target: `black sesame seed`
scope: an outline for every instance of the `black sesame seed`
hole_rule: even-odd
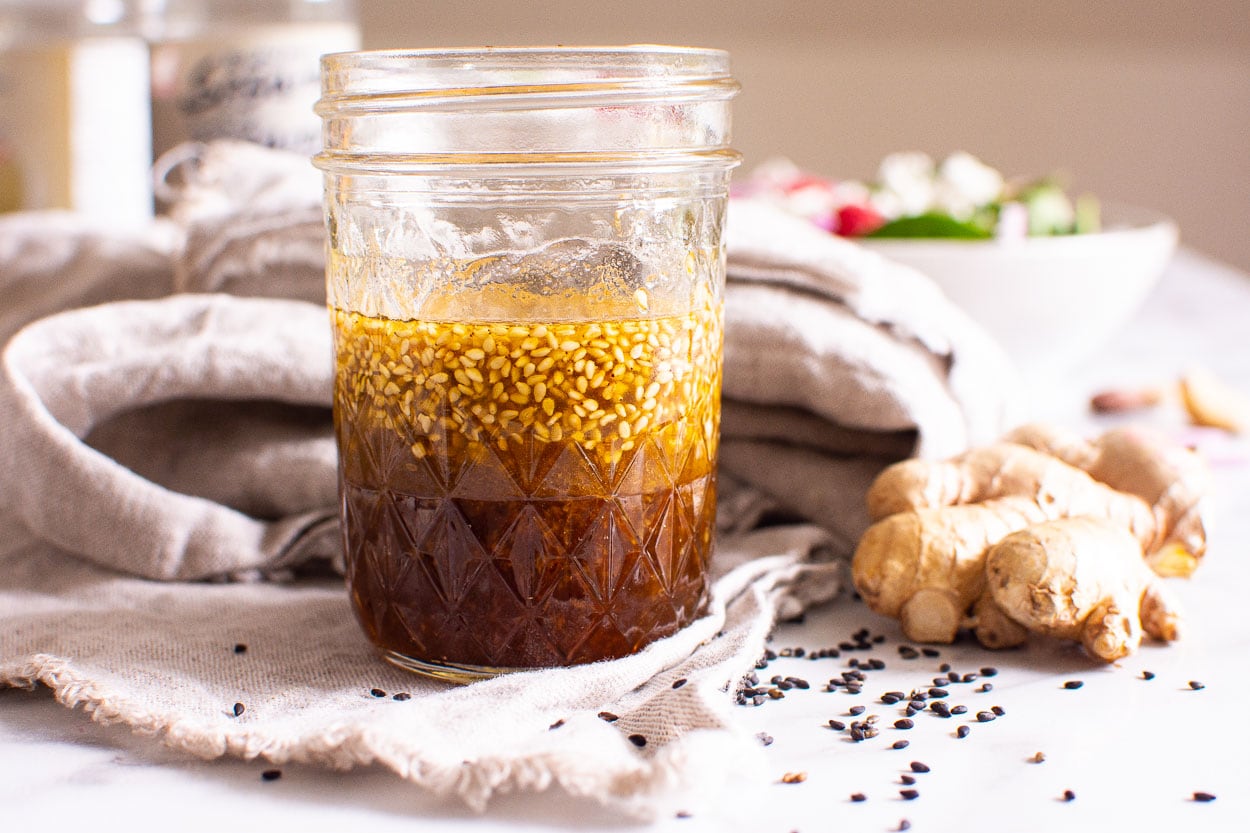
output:
[[[837,731],[843,731],[846,727],[845,723],[842,722],[835,719],[830,719],[828,722],[829,727]]]
[[[1063,799],[1066,803],[1075,800],[1076,796],[1075,792],[1070,789],[1066,789],[1063,794]]]
[[[796,687],[792,684],[785,680],[781,680],[775,683],[777,689],[783,691],[788,691]]]
[[[1192,796],[1193,800],[1197,802],[1208,802],[1213,801],[1217,798],[1215,795],[1207,792],[1199,791],[1195,791]]]
[[[951,671],[951,665],[948,663],[944,663],[939,666],[939,672],[944,673]]]
[[[886,636],[882,634],[878,634],[871,637],[871,641],[875,644],[883,644],[886,640]]]
[[[866,796],[861,793],[854,793],[850,795],[850,800],[857,803],[866,801]]]
[[[998,675],[998,669],[994,667],[982,667],[980,670],[980,675],[987,677],[992,677]]]
[[[958,726],[956,733],[957,737],[961,739],[965,738],[969,735],[971,730],[969,726],[965,725]]]
[[[679,689],[687,683],[687,678],[679,678],[672,683],[672,689]]]
[[[962,679],[962,683],[970,683],[975,681],[979,679],[979,675],[975,673],[969,673],[963,674]]]
[[[950,681],[948,677],[942,676],[933,678],[932,682],[932,686],[939,687],[947,685]]]
[[[1005,710],[1000,706],[996,705],[991,707],[991,711],[997,716],[1003,716],[1006,714]]]
[[[913,728],[915,722],[910,719],[904,718],[895,721],[893,725],[896,729],[905,730]]]
[[[262,772],[261,775],[262,780],[267,781],[273,781],[282,777],[282,771],[277,769],[269,769]]]
[[[619,716],[608,711],[602,711],[598,713],[598,717],[603,720],[610,723],[619,720]]]
[[[757,695],[752,698],[752,702],[753,706],[760,706],[764,704],[768,699],[765,695]]]
[[[675,813],[675,818],[680,819],[687,819],[693,817],[689,811],[682,810]]]
[[[564,719],[559,719],[549,726],[549,730],[554,730],[562,727],[565,723]]]
[[[993,691],[993,683],[985,682],[976,690],[982,693],[987,693]]]
[[[949,692],[945,689],[938,687],[933,687],[928,690],[929,696],[935,698],[943,698],[949,696]]]
[[[233,650],[235,654],[241,654],[246,653],[248,649],[247,644],[239,643],[235,644]]]
[[[917,799],[919,796],[918,790],[909,788],[900,790],[899,793],[902,799],[908,801]]]
[[[886,705],[893,705],[899,702],[899,698],[897,698],[889,694],[885,694],[880,698],[880,702]]]
[[[244,703],[237,702],[233,704],[232,711],[233,715],[237,717],[244,713],[245,709]]]
[[[371,695],[376,698],[382,698],[386,696],[386,692],[378,688],[373,688],[369,691]]]
[[[901,833],[904,831],[908,831],[911,827],[911,823],[906,818],[900,820],[897,830]]]
[[[852,651],[856,649],[856,645],[854,643],[845,641],[838,644],[838,648],[843,651]]]
[[[810,688],[810,684],[806,679],[790,676],[785,678],[785,681],[790,683],[793,686],[801,690],[806,690]]]
[[[960,674],[952,671],[946,675],[950,683],[959,683],[963,681]]]
[[[925,699],[920,697],[915,697],[913,696],[909,703],[909,707],[917,711],[925,709]]]
[[[774,738],[766,732],[759,732],[756,736],[763,746],[770,746],[774,742]]]
[[[395,701],[406,701],[411,699],[411,694],[407,692],[400,692],[393,695],[392,698]]]
[[[918,761],[914,761],[909,764],[911,769],[914,773],[926,773],[930,772],[930,767],[922,762]]]
[[[976,717],[979,722],[990,722],[996,719],[996,715],[990,711],[981,711],[977,713]]]
[[[1070,680],[1063,683],[1063,688],[1069,690],[1075,690],[1081,688],[1083,685],[1083,681],[1077,680]]]
[[[1199,681],[1192,680],[1188,682],[1189,689],[1194,690],[1201,690],[1205,688],[1205,685]]]
[[[965,705],[960,704],[955,706],[951,707],[950,712],[953,715],[960,715],[965,714],[968,710]]]
[[[1147,670],[1143,670],[1141,674],[1143,680],[1147,680],[1147,681],[1155,679],[1156,675],[1152,672]]]
[[[909,745],[909,741],[905,740],[896,740],[892,745],[892,749],[899,750],[907,748]]]
[[[885,662],[878,658],[873,658],[869,660],[869,667],[874,670],[885,670],[887,666]]]
[[[645,747],[647,743],[647,739],[641,734],[632,734],[628,736],[628,740],[638,748]]]
[[[936,649],[927,647],[922,649],[922,654],[926,657],[935,658],[940,656],[940,651]]]
[[[951,714],[949,706],[945,703],[941,701],[934,701],[930,706],[930,711],[941,717],[946,718],[950,717]]]
[[[866,711],[866,707],[862,705],[858,705],[851,707],[848,711],[850,715],[857,716],[865,712]]]
[[[916,784],[916,778],[912,775],[906,774],[900,775],[900,783],[908,786]]]

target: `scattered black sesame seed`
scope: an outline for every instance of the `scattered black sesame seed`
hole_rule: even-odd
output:
[[[1142,679],[1147,681],[1155,679],[1156,675],[1152,672],[1147,670],[1142,670],[1141,675]]]
[[[904,774],[900,776],[900,783],[908,786],[916,784],[916,778],[912,775]]]
[[[801,690],[806,690],[810,688],[810,683],[805,679],[792,676],[788,676],[784,679],[794,687]]]
[[[628,736],[628,740],[638,748],[645,747],[647,743],[647,739],[641,734],[632,734]]]
[[[411,694],[407,692],[400,692],[393,695],[392,698],[395,701],[406,701],[411,699]]]
[[[925,696],[917,696],[913,695],[909,703],[909,707],[918,711],[925,709]]]
[[[857,716],[863,713],[866,709],[866,707],[862,705],[857,705],[851,707],[848,711],[849,715]]]
[[[945,702],[939,701],[935,701],[929,705],[930,711],[942,718],[948,718],[952,715],[949,707]]]
[[[919,794],[918,790],[910,788],[899,790],[900,797],[904,800],[910,801],[918,798]]]
[[[933,687],[928,690],[928,696],[935,698],[944,698],[950,695],[946,689],[938,687]]]
[[[1189,689],[1194,690],[1201,690],[1205,688],[1205,685],[1199,681],[1192,680],[1188,682]]]
[[[975,681],[979,679],[979,675],[975,673],[970,672],[966,673],[962,677],[962,683],[970,683]]]
[[[914,761],[910,763],[910,769],[916,773],[925,773],[930,772],[930,767],[922,762],[918,761]]]
[[[935,658],[940,656],[940,650],[933,648],[927,647],[922,649],[922,654],[926,657]]]
[[[796,687],[791,683],[785,680],[780,680],[775,683],[777,689],[783,691],[787,691],[791,690]]]
[[[996,705],[991,707],[991,710],[995,715],[1000,717],[1006,714],[1005,710],[1000,706]]]
[[[245,710],[244,704],[240,702],[233,703],[232,711],[233,715],[237,717],[243,714]]]
[[[386,692],[378,688],[373,688],[369,691],[371,695],[376,698],[382,698],[386,696]]]
[[[905,660],[914,660],[920,657],[920,652],[909,646],[902,645],[898,647],[898,652],[901,658]]]
[[[951,671],[951,665],[948,663],[944,663],[939,666],[939,672],[944,673]]]
[[[910,719],[904,718],[895,721],[893,725],[896,729],[905,730],[913,728],[915,722]]]
[[[944,676],[933,678],[932,682],[932,686],[937,687],[945,686],[950,682],[949,677]]]
[[[850,795],[850,800],[857,803],[866,801],[866,796],[861,793],[854,793]]]
[[[619,720],[619,716],[608,711],[602,711],[598,713],[598,717],[603,720],[610,723]]]
[[[871,641],[875,644],[883,644],[886,640],[886,636],[882,634],[878,634],[871,637]]]
[[[868,661],[869,667],[873,670],[885,670],[887,667],[886,663],[882,660],[878,658],[873,658]]]
[[[233,652],[236,654],[241,654],[246,653],[248,649],[247,645],[242,643],[234,644]]]
[[[1068,789],[1064,791],[1062,798],[1066,802],[1070,802],[1075,800],[1076,796],[1075,791]]]
[[[953,715],[960,715],[965,714],[968,710],[965,705],[960,704],[950,708],[950,713]]]
[[[892,745],[892,749],[899,750],[907,748],[909,745],[909,741],[905,740],[896,740]]]
[[[956,736],[961,739],[965,738],[969,735],[971,730],[969,726],[965,725],[960,725],[956,732]]]
[[[282,771],[277,769],[269,769],[262,772],[261,775],[262,780],[267,781],[272,781],[277,780],[282,777]]]
[[[896,830],[900,832],[910,830],[911,824],[909,820],[905,819],[900,819],[899,824]]]
[[[687,683],[687,678],[679,678],[672,683],[672,689],[679,689]]]
[[[846,727],[845,723],[831,718],[828,722],[829,727],[837,731],[843,731]]]
[[[680,810],[675,813],[675,818],[682,819],[687,819],[692,817],[690,812],[684,810]]]
[[[559,719],[549,726],[549,730],[554,730],[562,727],[565,723],[565,719]]]
[[[979,722],[990,722],[996,719],[996,715],[990,711],[981,711],[977,713],[976,717]]]
[[[1210,802],[1216,799],[1215,795],[1207,792],[1197,791],[1192,794],[1192,799],[1197,802]]]
[[[950,683],[955,684],[963,682],[963,679],[959,673],[952,671],[946,675]]]
[[[988,693],[994,690],[993,684],[986,682],[979,687],[978,687],[977,691],[983,693]]]
[[[981,676],[988,677],[992,677],[998,675],[998,669],[994,667],[981,667],[980,672]]]
[[[1083,685],[1083,681],[1077,680],[1070,680],[1063,683],[1063,688],[1069,690],[1075,690],[1081,688]]]
[[[766,732],[760,732],[755,735],[763,746],[770,746],[774,742],[774,738]]]

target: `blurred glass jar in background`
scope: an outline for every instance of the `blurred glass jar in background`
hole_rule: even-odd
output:
[[[353,0],[130,0],[141,10],[143,31],[152,46],[151,61],[153,144],[156,157],[183,141],[234,138],[311,155],[320,149],[320,122],[312,109],[319,95],[319,59],[322,54],[359,49],[360,33]]]
[[[68,208],[119,223],[141,223],[152,215],[149,60],[148,49],[126,5],[119,0],[0,0],[0,210]]]

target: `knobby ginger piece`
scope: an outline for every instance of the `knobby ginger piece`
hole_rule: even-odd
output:
[[[1029,632],[1079,641],[1090,655],[1111,663],[1133,652],[1139,645],[1143,632],[1163,642],[1177,639],[1179,615],[1157,576],[1145,565],[1139,542],[1118,525],[1098,518],[1077,517],[1039,523],[1009,535],[989,549],[985,564],[987,590],[996,612],[985,601],[979,604],[977,613],[991,619],[998,613],[1021,627],[1014,635],[1021,638]]]
[[[1195,369],[1185,374],[1181,379],[1180,388],[1182,399],[1191,421],[1194,425],[1220,428],[1236,434],[1250,430],[1250,396],[1226,384],[1211,372],[1203,369]]]

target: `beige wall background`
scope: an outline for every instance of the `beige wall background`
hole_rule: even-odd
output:
[[[1045,0],[1041,2],[958,0],[949,3],[698,0],[642,0],[611,4],[576,0],[448,2],[417,0],[358,0],[368,48],[551,44],[671,43],[728,48],[743,91],[735,106],[734,138],[748,170],[770,156],[782,155],[811,170],[838,177],[869,178],[884,153],[915,148],[938,156],[963,148],[1014,176],[1061,172],[1073,189],[1093,191],[1105,201],[1148,206],[1176,218],[1185,244],[1250,271],[1250,0],[1113,0]]]

